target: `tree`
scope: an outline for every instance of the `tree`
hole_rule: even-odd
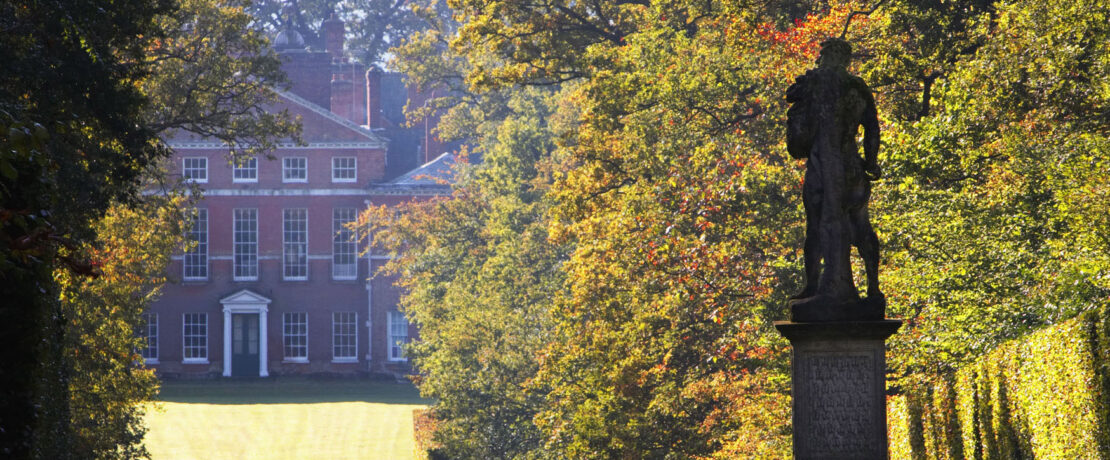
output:
[[[94,225],[96,240],[73,250],[92,261],[97,269],[97,277],[84,276],[65,269],[55,269],[66,325],[64,350],[69,374],[68,391],[72,451],[67,454],[68,458],[138,458],[147,456],[142,440],[145,430],[142,419],[143,403],[153,399],[159,384],[154,371],[135,364],[143,359],[135,352],[145,346],[135,332],[142,324],[141,315],[158,294],[161,286],[168,281],[166,271],[171,254],[182,246],[184,231],[183,197],[179,196],[149,196],[133,206],[114,205]]]
[[[575,82],[553,104],[568,107],[558,141],[548,226],[555,243],[575,248],[569,260],[559,265],[568,285],[552,303],[552,328],[529,386],[547,396],[534,420],[546,437],[544,446],[528,454],[573,457],[761,454],[780,455],[787,449],[783,343],[761,319],[776,316],[775,306],[790,291],[791,239],[773,234],[800,215],[787,198],[801,178],[768,148],[779,142],[771,133],[781,117],[763,116],[792,74],[814,55],[821,33],[842,24],[846,9],[791,36],[779,33],[774,24],[753,19],[726,21],[731,13],[712,5],[679,3],[662,5],[606,4],[596,11],[584,3],[525,5],[500,2],[456,2],[460,28],[434,28],[398,52],[404,66],[412,62],[463,88],[462,101],[523,87]],[[421,59],[445,44],[462,59]],[[437,327],[443,316],[430,316],[422,330]],[[443,413],[445,419],[468,417],[469,413]],[[769,50],[749,49],[752,43],[772,45]],[[785,278],[789,285],[775,290],[775,280]],[[766,85],[777,77],[783,86]],[[767,70],[759,64],[778,62]],[[792,53],[784,60],[775,53]]]
[[[869,48],[860,55],[871,55],[860,66],[863,74],[873,87],[891,99],[888,116],[892,119],[911,121],[928,116],[932,110],[934,89],[942,83],[957,63],[975,53],[985,42],[986,37],[976,32],[976,28],[996,14],[995,0],[933,1],[916,2],[898,1],[879,5],[873,14],[873,26],[865,28],[868,32],[859,43]]]
[[[249,10],[266,29],[273,32],[289,29],[301,34],[307,44],[318,49],[324,49],[323,23],[334,14],[345,22],[348,48],[352,55],[366,66],[382,63],[386,58],[390,48],[398,45],[407,37],[423,28],[425,24],[413,10],[409,0],[297,0],[290,2],[278,0],[264,0],[251,3]]]
[[[251,3],[248,7],[248,12],[258,21],[262,28],[272,33],[288,29],[296,31],[305,39],[305,43],[319,49],[324,49],[324,39],[322,31],[322,24],[335,10],[340,0],[296,0],[292,1],[274,0],[259,0]]]
[[[435,4],[416,7],[429,26],[392,50],[395,57],[389,64],[408,76],[410,83],[423,88],[447,89],[422,107],[408,109],[410,121],[440,114],[436,135],[468,143],[463,156],[478,163],[465,163],[451,197],[445,200],[407,204],[397,217],[382,207],[368,220],[381,229],[374,239],[399,255],[386,269],[400,276],[399,283],[407,289],[401,303],[422,332],[419,340],[408,349],[421,373],[416,381],[423,395],[437,400],[431,411],[439,453],[450,458],[518,458],[543,455],[543,437],[533,420],[548,393],[529,384],[539,367],[538,355],[552,333],[549,313],[564,284],[559,265],[565,260],[567,247],[549,242],[547,233],[549,201],[544,197],[552,179],[550,169],[556,134],[567,127],[556,113],[567,107],[556,105],[564,96],[557,88],[474,91],[461,78],[471,62],[448,47],[447,41],[455,32],[455,22]]]
[[[386,60],[390,49],[399,45],[408,37],[423,29],[425,25],[409,0],[349,0],[340,4],[340,14],[347,22],[350,49],[355,58],[365,65],[376,65]]]
[[[65,435],[69,418],[64,396],[67,383],[59,362],[64,327],[51,272],[55,264],[66,264],[81,272],[88,269],[79,261],[56,258],[58,248],[89,238],[87,223],[99,215],[112,200],[134,196],[140,171],[163,154],[156,145],[156,133],[144,126],[141,110],[142,96],[135,83],[147,74],[142,59],[147,39],[160,34],[154,23],[155,16],[170,11],[169,2],[121,1],[106,9],[94,4],[58,0],[38,2],[7,2],[0,6],[0,57],[5,64],[0,71],[0,108],[4,126],[0,130],[0,211],[0,295],[6,300],[0,311],[0,339],[5,344],[0,359],[3,395],[0,399],[0,444],[6,456],[13,458],[29,457],[33,439],[44,440],[59,434],[59,450],[41,452],[45,455],[68,452]]]
[[[274,112],[272,104],[278,99],[274,90],[286,83],[280,67],[281,62],[270,46],[264,31],[255,25],[246,9],[250,2],[243,0],[179,0],[176,11],[156,17],[157,24],[164,36],[148,44],[146,59],[150,74],[140,83],[149,103],[144,111],[145,124],[165,139],[183,131],[226,143],[231,157],[237,158],[257,155],[272,150],[277,141],[299,141],[300,126],[286,111]]]
[[[55,270],[68,268],[74,275],[95,276],[98,270],[80,251],[97,236],[92,225],[114,204],[129,206],[138,203],[141,177],[169,153],[159,138],[172,129],[192,130],[224,140],[234,152],[266,147],[274,139],[297,134],[293,124],[284,117],[254,118],[272,94],[263,86],[276,78],[277,63],[257,31],[247,30],[241,5],[231,2],[118,2],[108,5],[57,0],[42,2],[20,2],[0,4],[0,58],[6,63],[0,71],[0,294],[6,299],[0,310],[0,341],[6,345],[1,353],[0,452],[10,458],[63,458],[74,454],[75,444],[88,437],[73,422],[71,391],[75,369],[92,369],[70,359],[70,325],[81,311],[67,312],[60,299]]]
[[[908,320],[891,344],[897,388],[948,370],[1026,331],[1072,317],[1106,300],[1106,161],[1107,152],[1107,5],[1083,1],[1060,8],[1037,2],[753,2],[517,2],[494,0],[451,0],[458,27],[431,28],[397,53],[404,67],[426,69],[461,92],[445,105],[562,84],[555,106],[567,128],[556,130],[546,220],[551,243],[569,248],[569,258],[558,266],[566,286],[547,302],[550,328],[529,387],[546,395],[532,418],[545,442],[525,455],[573,458],[787,457],[789,450],[786,342],[769,326],[785,316],[786,297],[798,291],[801,272],[801,165],[788,159],[783,145],[784,89],[811,65],[823,38],[845,34],[857,50],[855,68],[876,90],[884,138],[880,159],[887,178],[875,185],[872,212],[884,248],[881,275],[891,315]],[[412,281],[413,291],[449,292],[448,277]],[[493,257],[476,223],[468,229],[484,260]],[[461,405],[439,415],[448,423],[474,416]],[[453,264],[468,251],[461,245],[435,253]],[[462,339],[469,328],[446,329],[433,340]],[[450,323],[442,313],[422,318],[424,329]],[[442,385],[438,394],[458,398],[467,393]],[[479,125],[460,123],[446,126],[465,133]],[[472,350],[457,348],[454,357],[464,363]],[[426,57],[446,48],[446,58]],[[424,265],[403,265],[420,273]]]
[[[420,340],[407,350],[422,373],[417,382],[423,396],[436,399],[431,411],[437,421],[435,439],[449,458],[518,458],[542,446],[542,436],[531,420],[544,401],[545,391],[527,386],[539,365],[535,357],[550,335],[549,303],[563,286],[558,266],[565,253],[563,248],[547,241],[544,192],[550,179],[541,172],[553,148],[548,103],[555,99],[555,92],[534,90],[514,94],[500,112],[457,110],[445,119],[450,123],[464,117],[478,117],[463,124],[475,123],[474,152],[485,159],[482,164],[461,170],[463,177],[450,198],[405,204],[397,211],[380,207],[361,221],[375,224],[374,242],[389,249],[396,257],[386,268],[389,273],[400,275],[399,284],[407,290],[402,300],[404,311],[421,329]]]
[[[886,281],[900,297],[890,305],[911,327],[894,338],[892,362],[907,382],[951,370],[1007,340],[1097,307],[1107,296],[1105,238],[1093,236],[1106,233],[1102,169],[1110,152],[1107,148],[1107,93],[1095,89],[1105,84],[1106,48],[1100,46],[1110,34],[1107,5],[1079,2],[1058,9],[1038,2],[1008,2],[994,2],[962,10],[960,20],[968,25],[941,44],[955,50],[967,42],[976,52],[924,59],[920,65],[944,69],[933,87],[931,109],[926,113],[907,109],[900,95],[880,93],[881,112],[900,115],[889,121],[886,161],[887,186],[879,188],[877,220],[882,220],[887,239]],[[876,35],[880,45],[892,19],[878,18]],[[892,16],[906,6],[892,6]]]

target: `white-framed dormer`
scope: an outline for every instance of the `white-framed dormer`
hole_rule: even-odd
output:
[[[259,314],[259,377],[268,377],[268,352],[267,348],[268,336],[267,322],[268,307],[272,300],[248,289],[243,289],[220,300],[223,307],[224,322],[223,327],[223,377],[231,377],[232,343],[232,314]]]

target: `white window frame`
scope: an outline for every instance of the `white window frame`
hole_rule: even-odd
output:
[[[388,338],[388,357],[389,361],[408,361],[404,354],[404,346],[409,343],[409,336],[408,332],[409,326],[409,322],[401,312],[394,310],[388,311],[388,328],[387,332]],[[396,333],[403,329],[404,336]],[[400,336],[401,340],[397,340]]]
[[[282,315],[282,322],[283,362],[300,363],[305,363],[309,362],[308,355],[308,318],[306,312],[287,312]],[[290,356],[290,350],[296,348],[303,350],[303,356]],[[302,344],[291,344],[290,341],[299,338]]]
[[[358,362],[358,313],[352,311],[332,312],[332,363],[354,363]],[[338,355],[337,352],[340,347],[346,348],[350,347],[351,353],[349,356],[345,355]],[[349,339],[349,343],[340,343],[340,338]],[[341,327],[349,328],[349,332],[346,330],[340,330]]]
[[[282,183],[307,183],[307,157],[284,157],[282,163]],[[296,178],[289,177],[289,173],[299,171],[302,177]],[[291,162],[299,162],[301,167],[291,167]]]
[[[308,213],[306,208],[288,208],[283,210],[282,216],[283,252],[282,262],[283,266],[283,279],[289,281],[303,281],[308,280]],[[296,259],[291,262],[291,258]]]
[[[233,213],[232,225],[233,239],[233,281],[256,281],[259,275],[258,252],[258,215],[257,208],[234,208]],[[253,222],[253,229],[247,228],[240,230],[240,220],[246,221],[244,225],[249,226]],[[241,259],[250,258],[253,262],[249,265],[241,264]],[[246,237],[250,235],[250,240],[240,240],[240,236]],[[249,212],[251,218],[247,219],[247,215],[240,214]],[[244,268],[244,274],[240,274],[240,268]]]
[[[239,162],[235,162],[233,166],[232,183],[258,183],[258,163],[257,158],[252,157]]]
[[[208,364],[208,330],[207,325],[208,319],[206,313],[184,313],[182,316],[182,363],[187,364]],[[198,357],[196,356],[189,357],[190,353],[190,349],[202,351],[203,356]],[[198,334],[190,334],[189,329],[190,325],[200,328],[201,332]],[[189,344],[191,338],[200,340],[201,345]],[[190,323],[190,319],[196,320],[201,318],[201,322],[194,321]]]
[[[196,208],[192,226],[187,237],[196,244],[190,250],[185,252],[182,258],[182,269],[183,279],[187,281],[204,281],[208,279],[209,270],[208,263],[208,210],[204,208]],[[197,271],[203,273],[196,276]]]
[[[158,317],[157,313],[143,313],[140,317],[142,321],[140,325],[140,332],[139,336],[143,344],[139,351],[140,356],[143,358],[145,364],[159,364],[159,350]]]
[[[207,157],[182,157],[182,176],[187,182],[196,183],[208,183],[208,161]],[[199,166],[189,166],[190,161],[198,161],[202,164]],[[199,171],[203,177],[193,176]]]
[[[358,276],[358,265],[357,232],[346,228],[345,224],[356,220],[357,212],[356,208],[333,208],[332,219],[333,234],[332,255],[332,280],[355,280]],[[348,258],[352,263],[346,264],[337,263],[341,257]],[[342,270],[339,267],[349,267]]]
[[[333,183],[352,183],[357,181],[357,157],[332,157],[332,166],[331,170],[332,180]],[[350,171],[352,177],[338,177],[336,172],[343,171],[349,171]],[[350,160],[351,164],[349,167],[345,165],[341,167],[336,162]]]

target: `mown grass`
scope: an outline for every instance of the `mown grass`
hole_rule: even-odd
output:
[[[420,399],[413,385],[356,380],[290,378],[271,378],[254,380],[174,381],[164,382],[158,403],[148,410],[146,444],[154,460],[201,459],[413,459],[413,410],[425,407],[428,401]]]

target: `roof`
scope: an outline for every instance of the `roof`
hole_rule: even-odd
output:
[[[270,88],[289,106],[298,106],[320,118],[303,119],[301,124],[314,123],[327,133],[346,132],[347,136],[337,136],[309,138],[306,132],[304,141],[309,145],[305,146],[286,140],[277,141],[276,148],[296,148],[301,147],[320,148],[337,147],[387,149],[390,140],[381,134],[359,125],[336,114],[325,108],[289,91]],[[173,149],[223,149],[228,147],[225,142],[211,138],[202,138],[182,130],[176,130],[166,142]]]
[[[371,185],[371,191],[378,194],[425,194],[444,195],[449,193],[456,179],[454,167],[456,163],[456,157],[449,152],[441,155],[433,160],[390,181]]]
[[[366,128],[336,114],[325,108],[291,92],[274,89],[275,93],[290,102],[300,105],[305,108],[348,129],[365,137],[370,141],[379,143],[384,147],[388,142],[388,140]]]

